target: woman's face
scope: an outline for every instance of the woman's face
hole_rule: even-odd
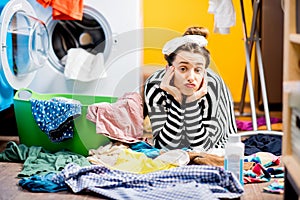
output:
[[[186,51],[182,51],[178,53],[177,54],[172,64],[175,68],[174,73],[174,86],[178,88],[182,94],[189,96],[199,89],[202,84],[205,72],[205,67],[206,61],[204,56],[198,53],[193,53]]]

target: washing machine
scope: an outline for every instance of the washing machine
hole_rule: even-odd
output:
[[[143,40],[143,33],[142,26],[143,24],[141,0],[84,0],[83,15],[82,20],[53,20],[52,13],[52,7],[45,8],[35,0],[10,0],[4,8],[1,15],[0,45],[1,61],[4,73],[7,80],[14,89],[27,88],[35,92],[43,93],[84,94],[98,96],[111,96],[120,97],[126,92],[140,91],[141,83],[141,75]],[[70,49],[81,49],[94,55],[102,54],[103,62],[100,75],[96,78],[92,80],[81,80],[71,79],[65,76],[66,58]],[[9,62],[8,48],[7,45],[12,45],[13,53],[13,62]],[[12,39],[11,43],[7,42]],[[78,57],[82,56],[78,53]]]

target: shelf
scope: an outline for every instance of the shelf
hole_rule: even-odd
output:
[[[300,189],[300,180],[299,173],[300,163],[296,158],[291,155],[286,155],[282,157],[284,164],[288,171],[291,176],[292,178],[293,176],[293,181],[294,181],[298,189]]]
[[[290,38],[289,36],[290,42],[297,44],[300,44],[300,34],[290,34]]]
[[[292,95],[299,92],[300,70],[300,33],[296,33],[296,26],[297,16],[299,11],[299,7],[300,0],[285,0],[284,5],[285,9],[284,10],[284,53],[284,73],[283,114],[284,134],[282,144],[283,150],[282,161],[284,164],[286,170],[285,173],[285,186],[284,199],[287,200],[292,199],[296,199],[300,200],[300,160],[297,154],[300,152],[294,150],[292,145],[298,145],[295,141],[295,132],[297,135],[299,131],[294,129],[292,122],[293,113],[293,109],[298,108],[298,104],[299,100],[297,99],[294,101],[290,102],[292,96],[288,95],[290,94]],[[293,144],[292,140],[295,142]]]

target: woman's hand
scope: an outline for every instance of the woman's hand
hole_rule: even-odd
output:
[[[207,94],[207,73],[206,70],[202,80],[202,84],[200,84],[200,89],[198,90],[190,96],[188,96],[186,101],[187,103],[195,101],[202,98],[203,96]]]
[[[164,76],[161,82],[160,87],[163,90],[167,92],[173,96],[177,102],[181,103],[182,101],[182,95],[180,91],[175,86],[171,85],[171,81],[174,76],[174,66],[167,66],[165,75]]]

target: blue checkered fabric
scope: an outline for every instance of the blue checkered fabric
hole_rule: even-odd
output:
[[[94,192],[111,199],[145,199],[149,200],[174,199],[202,199],[235,198],[240,197],[244,191],[243,187],[231,172],[226,171],[219,167],[203,165],[190,165],[174,168],[167,170],[158,171],[146,174],[137,174],[116,170],[112,170],[100,165],[94,165],[85,167],[81,167],[73,163],[69,163],[57,176],[54,180],[64,180],[67,185],[76,193],[86,190]]]

